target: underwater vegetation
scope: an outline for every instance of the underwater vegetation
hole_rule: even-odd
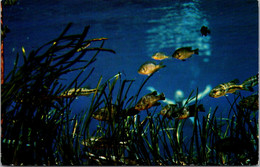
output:
[[[3,3],[5,5],[14,5],[19,1],[17,0],[4,0]]]
[[[228,99],[228,117],[216,117],[216,112],[222,112],[217,108],[205,108],[198,100],[198,88],[191,92],[184,105],[180,106],[174,104],[164,106],[159,102],[165,99],[164,93],[159,94],[155,91],[139,98],[139,94],[148,80],[156,75],[155,71],[163,67],[155,64],[151,65],[158,68],[150,73],[137,90],[132,87],[136,80],[124,78],[119,72],[104,82],[101,75],[94,88],[85,87],[86,83],[97,67],[90,68],[98,58],[99,52],[116,53],[110,49],[103,48],[104,42],[108,40],[107,38],[86,39],[90,26],[85,27],[81,34],[68,34],[72,24],[68,24],[62,33],[55,39],[28,53],[22,48],[23,54],[17,56],[13,70],[6,76],[1,91],[2,104],[1,113],[1,128],[2,164],[7,165],[145,165],[256,165],[258,161],[258,142],[259,138],[258,129],[258,94],[254,94],[250,97],[243,97],[239,93],[234,95],[233,102]],[[73,114],[71,106],[77,96],[87,96],[90,103],[81,113]],[[61,82],[65,74],[76,72],[77,76],[67,86]],[[188,117],[194,117],[194,122],[192,126],[192,133],[186,131]],[[98,120],[98,125],[90,131],[91,122]],[[83,72],[89,72],[80,83],[78,77],[82,77]],[[137,92],[132,96],[128,95],[130,90]],[[18,67],[19,58],[24,62]],[[144,113],[145,117],[141,119],[140,112]],[[201,111],[207,115],[199,116]],[[93,45],[98,43],[99,47],[93,47]],[[195,102],[188,105],[189,101]]]

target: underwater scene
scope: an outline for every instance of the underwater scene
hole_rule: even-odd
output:
[[[258,52],[258,0],[246,0],[225,1],[217,0],[110,0],[2,0],[1,5],[1,165],[59,166],[104,165],[165,166],[194,165],[204,166],[215,165],[259,165],[259,141]]]

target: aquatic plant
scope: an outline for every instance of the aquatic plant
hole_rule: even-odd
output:
[[[16,4],[18,0],[4,0],[3,3],[4,1],[4,5],[15,5]],[[2,3],[2,2],[1,1],[1,3]]]
[[[199,119],[198,113],[195,113],[192,135],[187,135],[187,129],[183,129],[186,125],[187,120],[169,120],[165,117],[160,116],[158,111],[159,107],[156,107],[146,110],[147,116],[142,120],[140,120],[140,115],[130,116],[124,119],[120,119],[116,117],[110,122],[101,122],[95,134],[85,134],[86,138],[90,138],[96,135],[99,137],[113,138],[114,144],[107,145],[100,150],[96,150],[96,146],[90,147],[86,147],[85,152],[88,158],[94,160],[83,165],[120,165],[124,164],[129,165],[208,165],[243,165],[256,164],[258,159],[258,142],[257,131],[258,127],[256,114],[254,114],[250,111],[245,112],[244,109],[236,109],[236,101],[240,96],[235,99],[234,104],[230,104],[229,118],[217,118],[215,115],[219,107],[216,107],[213,111],[211,108],[207,115]],[[125,100],[120,100],[121,95],[126,83],[130,82],[126,92],[129,90],[133,82],[125,80],[120,85],[117,98],[113,103],[111,94],[115,89],[115,84],[117,80],[114,81],[108,89],[108,95],[103,91],[105,99],[102,103],[106,106],[114,104],[119,105],[119,101],[129,105],[120,105],[118,111],[123,112],[130,108],[136,103],[135,96],[131,96],[127,101],[127,93],[123,96]],[[194,97],[192,91],[186,102],[195,99],[195,108],[199,106],[197,101],[198,93],[198,89]],[[140,86],[142,88],[147,80]],[[242,150],[238,150],[233,148],[241,148]],[[248,115],[250,112],[251,116]]]
[[[27,54],[24,48],[22,48],[23,54],[22,53],[23,64],[18,68],[18,61],[22,56],[17,55],[14,68],[5,79],[5,83],[2,86],[2,90],[1,94],[2,100],[2,150],[3,154],[2,159],[3,164],[27,165],[42,164],[54,165],[61,161],[65,161],[67,155],[61,156],[64,150],[60,150],[60,143],[64,145],[67,141],[67,129],[63,129],[72,121],[69,118],[70,111],[70,106],[75,98],[68,99],[60,97],[61,92],[72,87],[76,88],[82,86],[92,73],[95,68],[87,69],[96,59],[97,54],[101,51],[115,52],[113,50],[102,48],[106,38],[89,39],[85,40],[89,27],[88,25],[81,34],[71,35],[66,35],[72,24],[68,25],[59,37],[45,44],[38,49]],[[67,87],[60,82],[61,77],[65,74],[79,71],[76,77]],[[90,51],[96,51],[96,54],[87,60],[82,58]],[[88,73],[82,82],[78,83],[78,79],[84,71],[88,71]],[[85,47],[85,46],[96,42],[101,41],[100,47]],[[76,63],[82,65],[75,67]],[[60,161],[60,157],[65,158]],[[61,154],[57,151],[63,151]]]
[[[1,140],[2,146],[2,163],[6,165],[12,164],[17,165],[255,165],[258,161],[258,117],[257,112],[239,106],[238,100],[242,99],[242,95],[235,95],[232,102],[227,99],[230,104],[228,118],[216,118],[216,112],[221,112],[218,107],[210,108],[205,116],[201,116],[200,113],[195,112],[193,124],[191,128],[187,119],[170,119],[159,114],[162,106],[155,106],[145,110],[137,112],[133,109],[139,99],[142,90],[151,77],[156,77],[156,72],[150,75],[140,84],[138,91],[132,87],[135,80],[124,78],[120,72],[103,83],[101,75],[89,99],[90,105],[85,106],[85,110],[74,115],[71,111],[71,105],[77,96],[83,95],[79,92],[95,69],[89,69],[89,65],[94,63],[100,50],[115,53],[113,50],[102,48],[106,38],[98,38],[85,40],[89,27],[85,28],[82,34],[72,35],[66,35],[71,25],[70,23],[58,38],[47,43],[38,49],[27,54],[23,47],[23,62],[21,66],[18,65],[19,55],[17,55],[14,68],[6,78],[2,88],[2,136]],[[184,106],[194,100],[195,111],[203,101],[198,101],[198,89],[191,92]],[[63,85],[60,81],[61,76],[73,72],[78,72],[75,78],[69,85]],[[108,119],[97,121],[92,116],[104,108],[108,115]],[[95,54],[86,60],[85,56],[91,51],[95,51]],[[93,43],[100,41],[100,47],[91,47]],[[88,72],[81,82],[78,81],[84,72]],[[91,130],[92,123],[97,123],[95,128]],[[64,96],[64,92],[70,92],[69,96]],[[129,94],[136,91],[134,95]]]

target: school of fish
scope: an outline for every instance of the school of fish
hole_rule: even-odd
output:
[[[103,107],[92,113],[92,117],[97,120],[102,121],[108,121],[119,120],[119,118],[123,119],[129,116],[133,116],[137,114],[141,111],[146,110],[154,106],[161,106],[160,100],[166,100],[164,93],[157,95],[156,91],[151,92],[140,98],[138,102],[132,107],[128,109],[121,109],[118,105],[114,104],[110,104],[109,107]],[[239,84],[239,80],[235,79],[225,83],[220,84],[215,87],[210,91],[209,96],[214,98],[218,98],[224,96],[230,93],[235,93],[241,90],[249,91],[253,91],[254,86],[258,85],[258,80],[259,74],[258,74],[247,79],[241,84]],[[178,106],[181,104],[169,104],[162,107],[160,114],[165,117],[171,119],[185,119],[190,117],[194,117],[196,113],[205,111],[203,104],[195,104],[187,106]],[[173,52],[172,56],[168,56],[161,52],[157,52],[151,56],[152,59],[157,61],[168,60],[172,58],[184,61],[191,58],[193,54],[198,55],[200,50],[197,48],[193,50],[191,46],[185,47],[178,48]],[[139,67],[137,72],[142,75],[146,75],[149,76],[154,73],[161,69],[167,67],[161,62],[158,64],[152,61],[147,61]],[[98,88],[93,89],[83,88],[72,88],[60,94],[61,99],[62,98],[80,96],[87,96],[98,91]],[[253,110],[258,110],[258,94],[246,97],[239,102],[239,106],[243,108],[247,108]],[[200,30],[202,36],[206,36],[210,34],[210,31],[208,27],[202,26]],[[86,45],[82,47],[80,51],[88,47],[91,43],[87,43]]]
[[[159,94],[156,90],[143,96],[130,108],[124,109],[120,106],[116,104],[107,104],[106,107],[101,107],[96,111],[92,113],[92,118],[101,121],[114,122],[112,121],[118,122],[130,116],[134,116],[145,110],[148,111],[151,107],[161,106],[160,114],[163,118],[180,120],[183,119],[187,119],[191,117],[195,117],[199,112],[205,112],[204,104],[197,104],[197,103],[190,105],[180,102],[176,104],[168,104],[164,106],[159,102],[167,99],[166,98],[164,93]],[[193,49],[190,46],[186,47],[177,48],[170,57],[160,51],[151,56],[152,60],[161,61],[159,64],[152,61],[147,61],[142,64],[137,71],[139,74],[148,76],[166,67],[162,62],[163,60],[170,61],[177,59],[180,60],[185,61],[195,55],[199,55],[199,48]],[[215,98],[226,96],[231,93],[235,93],[242,90],[251,92],[254,91],[253,87],[258,85],[259,73],[257,75],[250,77],[240,84],[238,79],[234,79],[230,81],[218,85],[212,89],[209,94],[210,97]],[[108,137],[97,137],[95,138],[91,138],[81,141],[81,144],[88,148],[101,149],[110,149],[116,147],[125,147],[129,140],[119,140],[118,138]],[[214,148],[219,152],[241,152],[246,150],[243,142],[232,138],[225,138],[214,143]],[[258,95],[256,93],[250,96],[242,98],[237,105],[239,109],[248,109],[256,112],[259,108]],[[60,94],[60,97],[88,96],[91,94],[98,92],[98,88],[93,89],[83,88],[77,88],[79,89],[72,88]],[[117,160],[113,157],[106,157],[98,156],[92,153],[88,153],[91,158],[101,164],[100,160],[108,161],[112,161],[117,164],[124,163],[122,164],[134,165],[138,164],[138,161],[132,159],[124,158],[124,160]],[[202,36],[206,36],[210,34],[210,30],[206,26],[202,26],[200,30]],[[149,118],[146,117],[139,126],[143,126]],[[89,46],[89,44],[85,44],[79,51],[83,50]],[[240,148],[234,148],[240,145],[244,146]]]

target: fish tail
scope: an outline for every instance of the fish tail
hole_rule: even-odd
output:
[[[197,55],[199,54],[199,49],[198,48],[192,51],[194,51],[194,54],[198,54]]]
[[[166,65],[162,65],[162,66],[159,67],[162,68],[166,67]]]
[[[239,80],[237,79],[233,79],[235,80],[229,81],[234,84],[238,84],[239,82]]]
[[[254,90],[251,84],[242,84],[243,90],[245,90],[253,92]]]
[[[159,67],[160,69],[166,67],[166,65],[163,65],[162,61],[159,65]]]
[[[259,72],[258,74],[245,80],[242,84],[247,85],[251,85],[251,87],[252,87],[258,84],[259,76]]]
[[[159,95],[161,100],[165,100],[165,96],[164,93],[162,93]]]
[[[149,94],[156,96],[157,95],[157,91],[156,90],[152,92]]]

